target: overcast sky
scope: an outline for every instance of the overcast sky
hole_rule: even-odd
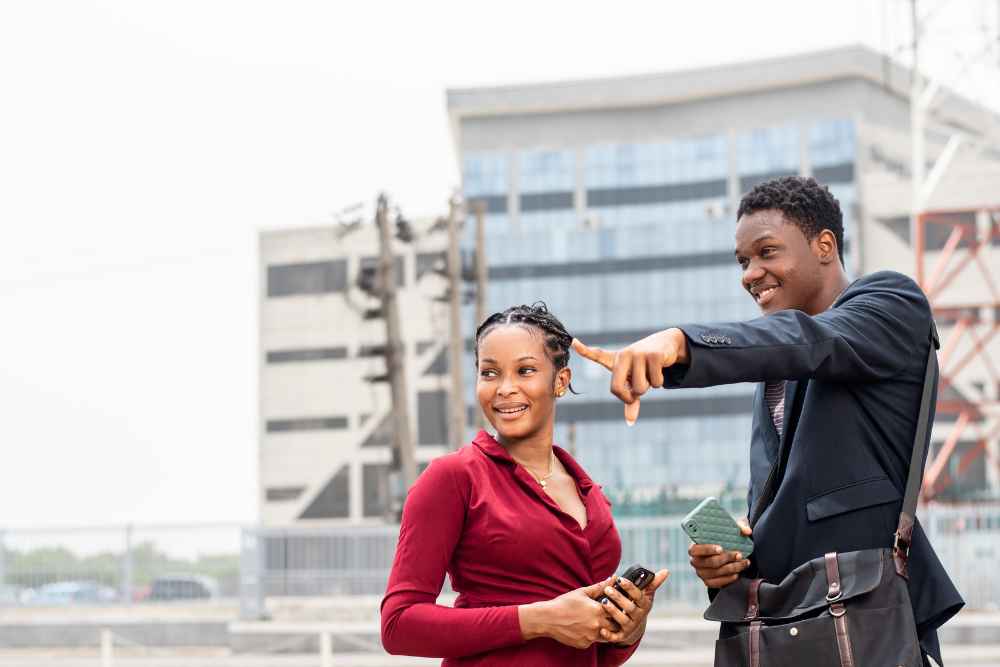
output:
[[[708,2],[330,2],[8,0],[0,4],[0,350],[0,527],[256,519],[256,236],[258,229],[327,223],[332,212],[386,189],[410,216],[438,214],[459,178],[444,112],[445,87],[640,73],[762,57],[857,42],[891,50],[906,39],[908,3],[899,0]]]

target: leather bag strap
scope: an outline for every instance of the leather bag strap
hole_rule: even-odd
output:
[[[907,564],[919,495],[923,477],[928,436],[931,418],[932,404],[931,400],[938,369],[936,351],[939,346],[939,340],[936,328],[932,319],[929,340],[928,353],[920,405],[903,502],[893,542],[893,556],[897,572],[902,576],[907,577]]]
[[[760,638],[762,625],[762,621],[753,621],[750,626],[750,630],[748,636],[749,647],[750,667],[760,667],[761,663]]]
[[[841,665],[841,667],[856,667],[848,624],[846,618],[846,607],[841,599],[843,595],[843,589],[839,569],[838,556],[836,552],[825,553],[826,572],[828,581],[828,592],[826,598],[835,628]]]
[[[748,602],[745,620],[754,620],[758,618],[760,612],[759,595],[759,589],[763,579],[759,578],[751,580],[748,592]]]

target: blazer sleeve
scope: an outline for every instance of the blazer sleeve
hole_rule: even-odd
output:
[[[460,657],[523,643],[517,606],[458,609],[436,604],[452,554],[462,534],[471,484],[457,457],[447,456],[436,460],[420,475],[410,491],[404,505],[397,548],[386,592],[381,605],[381,636],[383,646],[388,653],[428,657]]]
[[[910,366],[914,355],[926,356],[931,322],[930,307],[921,289],[908,277],[892,272],[880,272],[860,279],[847,288],[831,309],[813,317],[796,310],[786,310],[745,322],[679,326],[688,340],[690,363],[665,369],[666,387],[700,387],[740,382],[816,379],[837,382],[877,382],[897,375]]]

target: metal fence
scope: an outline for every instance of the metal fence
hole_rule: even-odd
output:
[[[217,524],[148,527],[136,526],[59,530],[0,530],[0,605],[132,604],[228,598],[234,606],[238,598],[243,619],[264,618],[270,603],[303,597],[332,598],[367,596],[372,607],[384,590],[395,549],[398,525],[364,526],[268,528]],[[971,609],[1000,610],[1000,573],[995,566],[1000,560],[1000,503],[957,506],[933,505],[920,508],[919,516],[939,556]],[[679,527],[679,517],[620,518],[616,523],[623,542],[623,565],[634,562],[671,569],[672,577],[659,596],[659,608],[669,605],[701,609],[705,604],[704,588],[687,563],[688,540]]]
[[[79,604],[127,604],[156,601],[197,600],[239,596],[241,537],[243,526],[234,523],[220,524],[161,526],[154,527],[137,525],[105,527],[0,530],[0,605],[57,606]]]
[[[242,568],[243,595],[240,609],[245,619],[263,615],[268,597],[312,595],[380,595],[384,590],[393,556],[398,526],[375,526],[314,529],[248,529],[244,534]],[[967,601],[968,609],[1000,609],[1000,575],[994,565],[1000,560],[1000,504],[960,506],[933,505],[921,507],[918,514],[943,563]],[[680,517],[623,518],[616,522],[623,544],[623,564],[638,562],[654,568],[668,567],[672,578],[659,595],[660,604],[697,608],[705,607],[704,587],[688,565],[688,537],[679,529]]]

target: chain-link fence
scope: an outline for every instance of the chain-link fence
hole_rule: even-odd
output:
[[[264,615],[267,599],[282,596],[379,595],[384,591],[395,548],[398,526],[369,527],[260,529],[247,529],[244,535],[242,615],[247,619]],[[997,610],[1000,606],[1000,572],[990,565],[1000,561],[1000,505],[932,506],[920,507],[918,514],[940,557],[971,609]],[[696,577],[688,563],[688,537],[680,530],[680,516],[620,519],[616,523],[622,540],[624,565],[637,562],[653,568],[668,567],[672,578],[658,596],[660,609],[680,606],[698,610],[705,606],[704,586]]]
[[[237,524],[184,525],[172,526],[127,526],[37,530],[25,529],[0,531],[0,605],[59,606],[79,604],[101,605],[204,600],[239,597],[241,526]]]

